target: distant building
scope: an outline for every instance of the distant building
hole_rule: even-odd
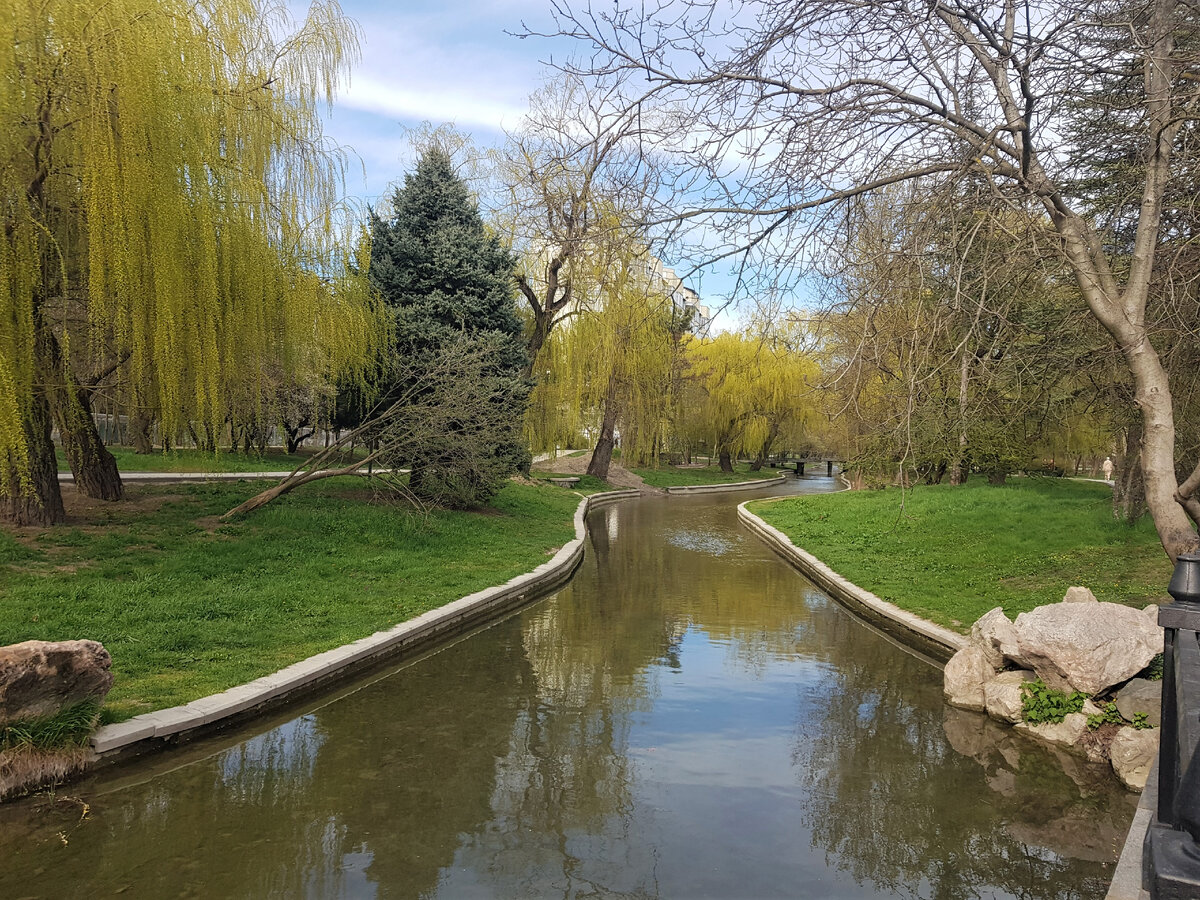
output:
[[[707,337],[712,323],[712,315],[709,307],[700,303],[700,298],[696,291],[684,284],[671,267],[665,267],[657,257],[649,256],[645,264],[645,273],[651,284],[661,286],[663,291],[671,300],[677,312],[691,312],[690,332],[700,337]]]

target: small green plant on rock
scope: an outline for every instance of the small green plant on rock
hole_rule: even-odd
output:
[[[1114,701],[1103,704],[1101,713],[1088,716],[1088,729],[1095,730],[1107,724],[1113,724],[1120,725],[1125,722],[1119,711]]]
[[[1137,712],[1133,714],[1132,727],[1139,730],[1153,729],[1154,725],[1148,721],[1148,713],[1142,712]]]
[[[1164,669],[1164,657],[1163,653],[1159,653],[1154,656],[1149,664],[1143,672],[1143,676],[1149,680],[1154,681],[1162,680]]]
[[[1049,688],[1041,679],[1022,684],[1022,711],[1024,720],[1030,724],[1061,723],[1068,714],[1080,712],[1087,697],[1083,692],[1076,691],[1068,694],[1060,690]]]

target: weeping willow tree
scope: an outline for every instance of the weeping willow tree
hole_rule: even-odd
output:
[[[0,515],[15,523],[50,524],[64,518],[50,431],[56,425],[79,488],[92,496],[119,499],[121,481],[95,427],[89,400],[95,383],[116,372],[131,417],[153,413],[166,434],[196,422],[216,432],[239,397],[261,396],[253,385],[270,366],[345,372],[366,360],[380,323],[364,279],[366,247],[344,248],[338,201],[345,162],[322,136],[318,114],[357,51],[356,31],[334,2],[317,2],[297,25],[282,4],[255,0],[12,0],[0,22],[0,42],[13,48],[0,66],[0,186],[4,232],[0,248]]]
[[[733,472],[733,459],[742,454],[750,455],[759,468],[781,438],[790,439],[794,447],[816,420],[815,390],[818,368],[812,360],[771,339],[727,332],[711,339],[691,339],[685,343],[689,388],[684,401],[691,413],[683,418],[692,438],[699,439],[715,449],[722,471]]]
[[[526,422],[527,435],[535,447],[549,449],[580,432],[594,432],[597,439],[587,474],[606,479],[618,432],[626,459],[645,462],[656,455],[664,440],[671,406],[672,363],[677,347],[676,313],[663,285],[652,278],[648,255],[629,239],[596,250],[576,263],[576,292],[584,292],[589,302],[579,305],[548,337],[537,359],[538,385],[532,395]]]

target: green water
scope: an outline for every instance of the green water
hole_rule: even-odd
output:
[[[943,706],[940,672],[861,625],[737,524],[734,505],[752,494],[641,499],[594,512],[587,558],[567,589],[441,651],[257,725],[110,771],[49,796],[0,808],[0,897],[401,898],[1102,897],[1136,802],[1107,771],[1039,747],[979,716]],[[807,477],[782,490],[828,491],[832,480]]]

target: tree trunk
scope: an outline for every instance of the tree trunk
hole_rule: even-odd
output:
[[[719,452],[719,462],[720,470],[725,473],[731,473],[734,471],[732,463],[731,454],[728,448],[722,447]]]
[[[284,427],[287,452],[289,455],[297,453],[303,442],[313,436],[315,429],[311,429],[305,433],[301,433],[303,428],[308,427],[304,424],[293,427],[285,423]]]
[[[604,414],[599,437],[587,469],[587,474],[605,481],[609,472],[614,444],[615,425],[617,417],[616,404],[611,398],[605,401]]]
[[[534,318],[529,334],[527,346],[528,360],[524,371],[525,376],[539,380],[534,370],[537,363],[537,357],[548,338],[553,325],[553,312],[548,312],[533,310]]]
[[[1133,525],[1146,511],[1147,505],[1143,475],[1140,425],[1135,423],[1128,428],[1125,435],[1125,452],[1117,457],[1114,473],[1113,484],[1113,517]]]
[[[95,422],[88,391],[78,383],[63,356],[56,337],[46,329],[39,339],[46,373],[51,380],[50,398],[64,453],[72,471],[76,489],[88,497],[109,501],[119,501],[124,493],[115,459],[104,445]]]
[[[1007,473],[1003,471],[992,471],[987,474],[989,484],[997,486],[1005,485],[1006,483]]]
[[[966,457],[968,440],[966,430],[966,420],[968,396],[969,374],[969,355],[964,348],[960,364],[960,372],[958,406],[959,425],[958,446],[951,466],[950,477],[950,485],[960,485],[966,483],[968,476]]]
[[[24,483],[16,473],[16,461],[10,458],[7,467],[14,474],[0,482],[0,517],[11,524],[25,526],[44,526],[60,524],[66,520],[57,472],[57,463],[51,435],[51,415],[45,392],[35,391],[28,419],[23,416],[21,424],[28,453],[29,478]]]
[[[151,429],[154,421],[140,409],[130,418],[130,430],[134,449],[136,454],[149,454],[153,452],[153,444],[151,436]]]

